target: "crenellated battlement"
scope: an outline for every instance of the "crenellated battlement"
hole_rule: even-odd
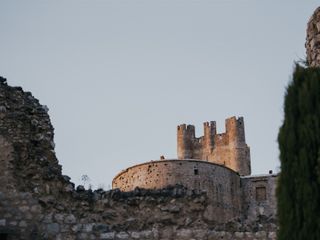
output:
[[[185,134],[187,134],[191,136],[195,136],[195,127],[192,125],[190,125],[182,124],[177,127],[178,132]]]
[[[245,134],[243,117],[235,118],[237,117],[232,117],[225,120],[225,132],[217,134],[216,125],[216,121],[206,122],[203,123],[204,135],[197,138],[195,135],[195,127],[191,125],[182,124],[178,126],[177,137],[178,147],[177,145],[178,159],[197,159],[216,163],[227,166],[236,171],[241,175],[248,175],[251,173],[250,158],[250,150],[245,141]]]

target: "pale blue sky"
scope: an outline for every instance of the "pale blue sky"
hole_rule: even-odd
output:
[[[280,165],[278,159],[277,133],[282,120],[283,96],[291,75],[294,61],[305,57],[305,33],[307,21],[318,5],[318,1],[287,0],[283,1],[215,0],[205,1],[34,1],[0,0],[0,75],[6,77],[10,85],[22,86],[24,90],[29,91],[50,109],[49,113],[55,129],[56,152],[64,173],[70,176],[75,183],[79,185],[81,174],[88,174],[94,186],[103,185],[108,188],[113,177],[120,171],[134,164],[156,159],[161,155],[171,158],[176,158],[176,126],[184,122],[196,125],[197,136],[203,135],[202,125],[204,121],[216,120],[219,132],[224,131],[224,119],[233,115],[244,116],[247,142],[251,149],[252,170],[254,174],[267,173],[269,169],[276,170]]]

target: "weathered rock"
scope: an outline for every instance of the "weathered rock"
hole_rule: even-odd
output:
[[[60,228],[59,224],[55,223],[51,223],[47,225],[47,229],[46,230],[49,235],[55,235],[59,233],[60,229]]]
[[[307,30],[307,36],[305,46],[306,46],[307,56],[307,63],[312,67],[320,67],[320,7],[315,10],[308,23]]]
[[[64,220],[64,222],[68,224],[72,224],[76,223],[76,219],[74,215],[73,214],[69,214],[71,215],[66,216]]]
[[[110,232],[108,233],[104,233],[100,234],[100,239],[114,239],[115,236],[115,232]]]
[[[6,224],[6,219],[0,219],[0,226],[5,226]]]
[[[276,228],[275,218],[259,217],[259,224],[251,224],[255,219],[247,218],[248,222],[239,222],[231,218],[232,224],[226,224],[226,219],[240,214],[239,209],[233,207],[231,199],[227,199],[226,190],[213,188],[215,192],[219,192],[223,195],[215,194],[209,196],[210,192],[199,189],[188,188],[180,184],[165,187],[161,189],[150,189],[136,188],[128,192],[123,192],[118,189],[107,191],[99,190],[95,191],[87,190],[82,186],[75,188],[69,177],[61,174],[61,168],[55,156],[53,138],[54,134],[47,108],[39,103],[30,93],[23,92],[22,88],[13,88],[7,85],[5,80],[0,78],[0,179],[2,183],[0,187],[0,227],[6,231],[14,228],[14,239],[141,239],[218,239],[222,236],[226,240],[232,239],[234,230],[240,235],[244,228],[250,231],[259,231],[258,237],[269,236],[273,238]],[[254,213],[265,214],[269,211],[267,206],[256,203],[249,210]],[[241,181],[243,186],[254,191],[255,187],[250,179]],[[254,193],[244,200],[249,204],[255,201]],[[223,175],[218,178],[219,183],[224,183],[225,179]],[[220,209],[227,209],[230,214],[223,215]],[[229,181],[231,187],[233,182],[239,186],[240,182]],[[264,178],[259,178],[260,182],[269,181]],[[234,205],[239,204],[241,200],[237,198]],[[221,201],[220,197],[224,197],[228,201]],[[240,177],[232,172],[231,176]],[[238,196],[235,191],[232,196]],[[264,211],[258,211],[263,206]],[[222,170],[221,173],[230,173]],[[218,199],[213,201],[212,196]],[[215,221],[222,218],[221,222]]]

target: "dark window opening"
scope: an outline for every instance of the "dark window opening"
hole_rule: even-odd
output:
[[[194,169],[194,175],[198,175],[199,174],[198,169]]]
[[[262,186],[263,187],[256,187],[256,201],[265,201],[266,199],[266,187]]]

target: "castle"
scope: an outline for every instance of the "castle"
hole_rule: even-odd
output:
[[[245,141],[245,135],[243,118],[236,119],[235,116],[231,118],[227,119],[225,125],[226,131],[225,133],[217,134],[216,129],[216,122],[213,121],[204,123],[204,136],[199,138],[195,138],[195,130],[194,126],[190,125],[187,126],[183,124],[177,127],[177,137],[178,159],[193,159],[206,160],[206,161],[218,164],[223,165],[237,172],[241,175],[251,175],[250,154],[250,150]]]
[[[68,240],[87,239],[98,240],[102,239],[129,240],[139,239],[150,240],[188,240],[192,239],[227,240],[275,239],[276,233],[275,199],[274,194],[276,175],[250,176],[250,160],[249,147],[245,144],[243,119],[231,118],[227,120],[227,131],[223,134],[216,134],[215,122],[205,123],[205,137],[196,138],[193,126],[179,125],[178,130],[178,159],[153,161],[134,166],[116,176],[113,182],[113,190],[105,191],[101,189],[87,190],[82,186],[75,187],[68,176],[62,175],[61,168],[55,155],[53,138],[54,134],[47,107],[42,105],[29,92],[25,92],[19,87],[12,87],[7,84],[6,79],[0,77],[0,172],[0,235],[0,240]]]
[[[254,219],[262,213],[266,216],[275,218],[276,212],[275,188],[277,175],[270,172],[266,175],[250,176],[251,172],[250,150],[245,140],[245,131],[243,118],[232,117],[225,120],[226,133],[216,133],[216,122],[204,122],[204,136],[197,138],[195,135],[195,126],[183,124],[177,127],[177,149],[178,159],[162,160],[148,162],[130,167],[117,175],[113,180],[112,184],[113,188],[118,188],[122,191],[133,191],[136,187],[150,189],[159,189],[178,184],[186,187],[195,191],[205,191],[212,204],[212,211],[219,212],[216,216],[215,221],[226,222],[234,218],[249,219]]]
[[[133,166],[118,174],[113,181],[113,189],[109,191],[98,189],[94,191],[86,189],[82,186],[75,187],[68,176],[62,174],[61,168],[55,154],[54,131],[48,112],[48,108],[40,103],[30,92],[23,91],[21,87],[10,87],[5,79],[0,76],[0,240],[77,240],[86,239],[99,240],[103,239],[128,240],[140,239],[145,240],[254,240],[275,240],[277,228],[275,192],[277,175],[271,173],[258,176],[251,176],[250,151],[246,143],[243,119],[233,117],[226,120],[226,133],[217,134],[215,122],[204,123],[204,136],[196,139],[194,126],[184,124],[177,127],[178,159],[153,161]],[[320,8],[318,8],[308,23],[306,46],[309,66],[320,67]]]

